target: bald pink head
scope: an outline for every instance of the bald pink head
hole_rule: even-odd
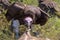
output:
[[[31,17],[27,17],[26,16],[25,21],[29,22],[33,21]]]
[[[31,25],[33,21],[34,20],[30,17],[25,17],[24,21],[27,26],[31,26]]]

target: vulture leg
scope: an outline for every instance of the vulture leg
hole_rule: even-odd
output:
[[[12,19],[11,27],[13,32],[14,32],[15,38],[18,39],[19,37],[19,25],[20,25],[18,20],[16,19]]]

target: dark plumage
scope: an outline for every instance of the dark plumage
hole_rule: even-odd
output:
[[[48,12],[52,14],[56,14],[54,13],[58,11],[55,9],[56,5],[56,3],[51,0],[38,0],[39,4],[39,7],[47,13]]]
[[[15,3],[11,5],[8,10],[5,16],[6,16],[6,17],[9,22],[12,18],[17,19],[20,21],[20,24],[24,24],[24,18],[27,17],[31,17],[33,20],[33,24],[38,24],[43,25],[47,22],[49,15],[43,11],[43,10],[38,7],[32,6],[33,5],[28,5],[20,3]]]

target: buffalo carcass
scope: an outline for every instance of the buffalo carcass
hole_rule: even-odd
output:
[[[48,19],[49,15],[43,11],[43,10],[38,7],[32,6],[33,5],[28,5],[20,3],[15,2],[17,3],[12,4],[9,8],[5,16],[6,16],[6,17],[9,22],[12,18],[17,19],[20,21],[20,24],[24,24],[24,18],[27,17],[31,17],[33,19],[33,23],[36,24],[44,25]]]
[[[56,11],[57,13],[56,7],[56,3],[51,0],[38,0],[39,4],[39,7],[46,12],[49,12],[51,14],[55,14]]]

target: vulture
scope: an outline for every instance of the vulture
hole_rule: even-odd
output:
[[[27,26],[28,30],[25,32],[28,33],[29,30],[32,30],[32,26],[31,26],[32,24],[40,24],[42,27],[44,24],[46,24],[47,21],[48,21],[49,15],[41,9],[39,7],[36,7],[31,5],[22,4],[22,3],[15,3],[13,4],[8,8],[7,13],[5,15],[7,19],[9,22],[10,20],[14,19],[14,20],[19,20],[20,25],[24,24],[25,25]],[[15,35],[16,35],[15,37],[16,37],[17,40],[19,38],[19,30],[18,30],[18,27],[16,27],[14,26],[14,28],[12,29],[17,28],[15,29]],[[16,23],[12,24],[13,25]],[[13,23],[14,21],[12,21]],[[16,22],[17,23],[17,22]],[[17,30],[17,31],[16,31]]]
[[[39,5],[38,6],[47,13],[48,12],[53,15],[53,13],[54,15],[56,11],[57,13],[56,7],[56,3],[51,0],[38,0]]]
[[[18,27],[20,23],[21,26],[23,24],[27,26],[29,30],[30,28],[31,30],[31,25],[34,24],[40,24],[42,27],[45,23],[46,25],[46,23],[48,20],[48,19],[50,16],[44,11],[39,7],[36,7],[32,5],[27,5],[20,2],[21,3],[16,2],[10,5],[10,3],[8,1],[7,3],[3,1],[6,1],[4,0],[0,2],[2,3],[0,4],[3,4],[3,6],[6,10],[7,8],[7,13],[5,15],[8,22],[11,20],[12,20],[12,27],[14,30],[16,37],[17,39],[19,36],[19,31],[17,25]]]
[[[24,24],[24,18],[28,17],[32,18],[33,22],[33,24],[38,24],[43,25],[47,22],[49,15],[41,9],[39,7],[31,6],[33,5],[28,5],[16,2],[17,3],[12,4],[8,9],[6,15],[5,15],[8,21],[10,21],[12,18],[17,19],[19,20],[20,24]]]
[[[7,13],[5,14],[6,18],[8,21],[8,22],[14,18],[14,19],[18,19],[20,23],[20,24],[24,24],[24,18],[29,17],[31,17],[33,21],[33,24],[40,24],[41,26],[45,24],[47,21],[49,17],[49,15],[39,7],[36,7],[32,5],[27,5],[20,2],[21,3],[17,2],[16,2],[12,4],[9,3],[9,0],[0,0],[0,5],[1,3],[6,10],[7,8]]]

